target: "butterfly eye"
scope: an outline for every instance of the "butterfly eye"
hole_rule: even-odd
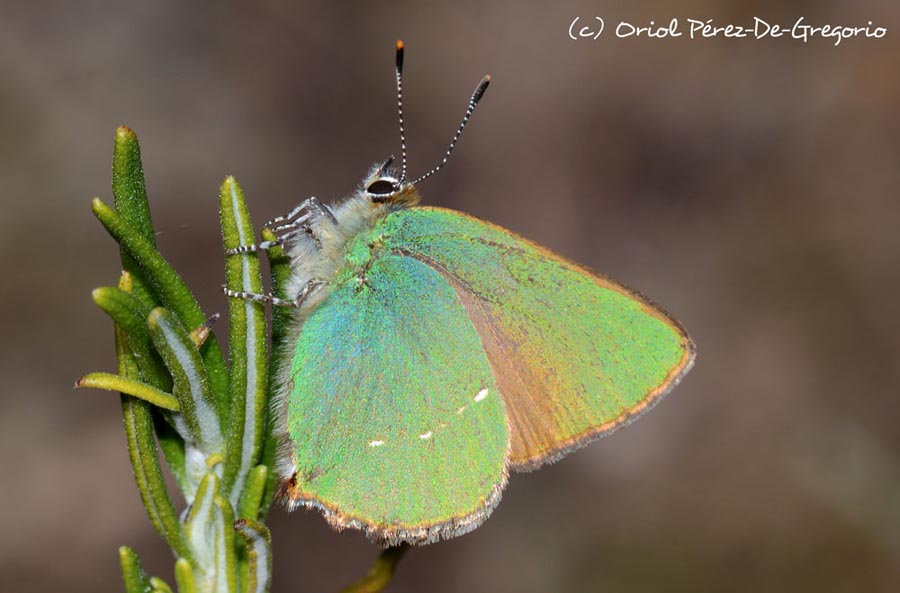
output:
[[[383,179],[379,179],[368,186],[365,191],[375,196],[388,196],[396,191],[396,186],[390,181]]]

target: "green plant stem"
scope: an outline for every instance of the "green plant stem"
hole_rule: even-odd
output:
[[[341,593],[378,593],[387,587],[393,578],[397,566],[409,549],[409,544],[403,544],[387,548],[382,551],[365,577],[343,589]]]

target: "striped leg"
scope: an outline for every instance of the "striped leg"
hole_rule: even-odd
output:
[[[288,214],[276,217],[266,222],[263,226],[263,228],[267,228],[274,229],[273,225],[290,221],[302,212],[307,205],[308,200],[303,202],[296,207]]]
[[[324,216],[330,219],[333,224],[337,224],[337,220],[331,208],[327,205],[323,204],[313,197],[310,200],[309,208],[311,213],[315,214],[318,219]]]
[[[226,250],[226,255],[236,255],[259,250],[267,250],[276,245],[283,245],[285,241],[304,233],[313,234],[309,223],[310,219],[328,217],[335,225],[337,221],[329,206],[324,205],[315,197],[310,197],[299,205],[286,215],[277,217],[267,222],[263,228],[269,228],[277,235],[275,240],[240,246]],[[279,223],[284,223],[274,227],[271,226]],[[305,210],[305,214],[298,216]]]
[[[305,209],[308,213],[323,214],[327,216],[336,224],[336,220],[332,211],[329,206],[322,204],[314,195],[303,202],[286,215],[276,217],[265,223],[262,228],[269,228],[275,231],[281,228],[287,228],[293,226],[297,221],[293,220]],[[288,223],[276,227],[272,226],[280,223]],[[308,219],[308,215],[300,218]]]
[[[261,243],[239,246],[225,251],[225,255],[237,255],[258,250],[267,250],[274,246],[283,244],[298,235],[308,233],[309,231],[308,227],[304,225],[299,228],[283,234],[273,240],[260,242]]]
[[[317,289],[322,286],[322,282],[317,280],[310,280],[293,300],[282,299],[270,293],[260,294],[241,291],[232,291],[223,285],[223,291],[225,295],[231,298],[236,298],[258,302],[269,303],[274,306],[291,307],[297,308],[301,307],[305,300]]]

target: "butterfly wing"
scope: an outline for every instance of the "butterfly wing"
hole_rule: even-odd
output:
[[[283,491],[291,503],[321,508],[333,526],[365,529],[372,538],[391,544],[401,541],[422,543],[459,535],[477,527],[489,514],[505,485],[509,437],[502,399],[478,334],[458,295],[440,273],[414,258],[388,254],[373,258],[361,273],[346,276],[302,324],[286,375],[284,429],[290,438],[285,453],[291,464]]]
[[[409,208],[384,217],[377,229],[385,248],[414,257],[434,268],[455,287],[480,337],[505,403],[509,420],[511,444],[510,464],[516,470],[531,470],[630,422],[668,392],[692,366],[695,350],[690,338],[676,321],[639,294],[497,226],[455,211],[437,208]]]

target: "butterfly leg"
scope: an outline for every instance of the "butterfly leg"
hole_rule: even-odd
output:
[[[304,233],[310,236],[317,248],[321,248],[321,238],[318,232],[320,220],[328,219],[334,225],[338,224],[336,217],[330,207],[321,203],[316,197],[312,197],[305,202],[307,213],[291,222],[281,225],[272,230],[276,232],[283,232],[287,231],[287,235],[294,236],[298,234]],[[282,241],[286,239],[286,235],[278,238]]]
[[[324,284],[320,281],[315,279],[309,281],[294,299],[283,299],[270,293],[262,294],[231,290],[223,285],[223,292],[229,297],[258,302],[269,303],[275,306],[299,308],[314,291]]]
[[[278,216],[266,222],[262,227],[265,228],[275,229],[275,225],[293,220],[296,217],[307,207],[309,199],[296,206],[292,211],[285,215]]]
[[[327,205],[323,204],[315,197],[311,197],[308,201],[310,202],[309,207],[310,211],[316,215],[316,218],[327,217],[334,225],[339,224],[331,208]]]
[[[318,214],[325,214],[330,217],[333,222],[337,222],[330,207],[321,203],[314,195],[296,207],[288,214],[276,217],[266,222],[262,227],[277,230],[280,228],[286,228],[294,223],[294,219],[302,212],[306,210],[314,212]],[[289,223],[278,227],[274,226],[280,223]]]
[[[282,245],[287,241],[305,233],[315,236],[310,222],[326,217],[334,224],[338,224],[333,212],[328,206],[323,204],[315,197],[310,197],[285,215],[276,217],[265,224],[263,228],[271,228],[276,235],[275,240],[261,242],[257,244],[244,245],[226,250],[226,255],[236,255],[259,250],[267,250],[276,245]],[[302,216],[299,215],[306,210]]]

